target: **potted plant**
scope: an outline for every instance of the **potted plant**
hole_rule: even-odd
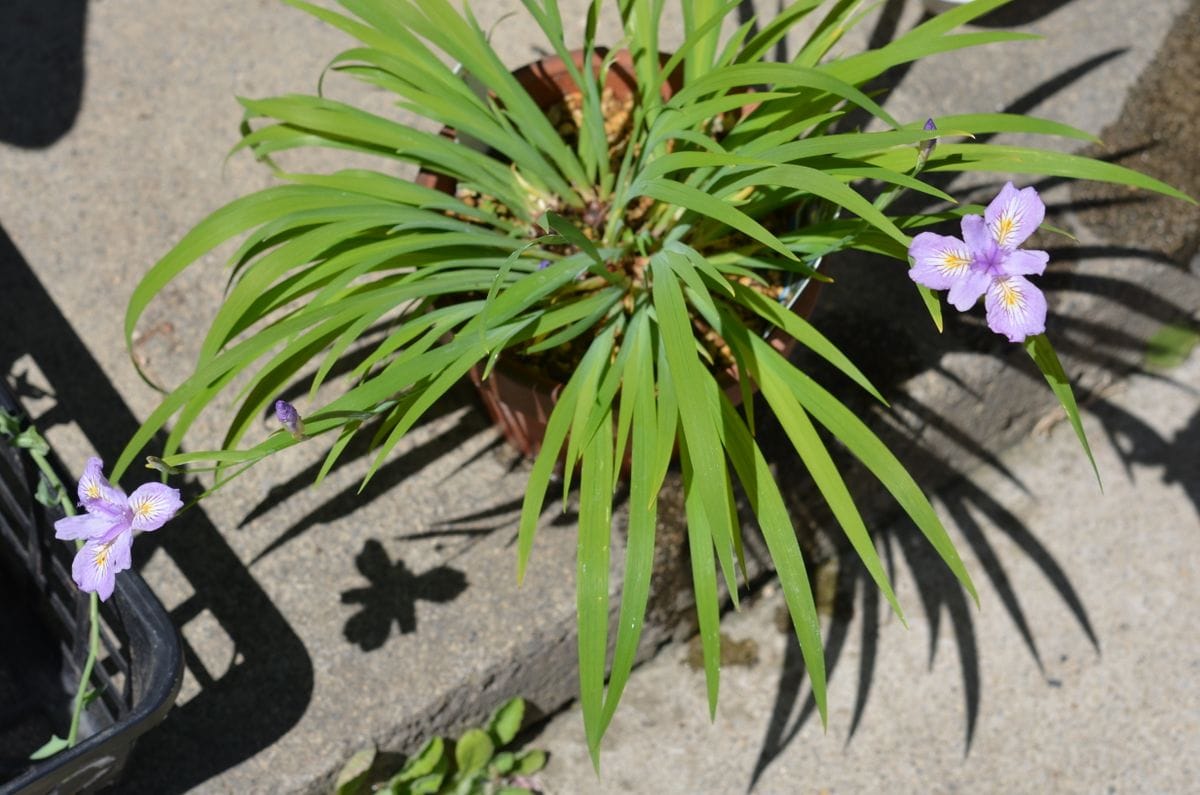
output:
[[[240,144],[274,169],[284,184],[239,198],[200,223],[153,267],[133,292],[125,318],[129,339],[146,307],[166,284],[216,246],[237,238],[227,294],[209,328],[192,375],[170,391],[124,450],[112,473],[118,479],[161,428],[173,422],[162,466],[213,472],[213,489],[291,444],[331,438],[320,481],[356,434],[370,433],[376,452],[368,479],[419,417],[474,368],[486,385],[503,357],[560,382],[543,405],[545,428],[531,472],[519,529],[518,578],[528,565],[538,519],[557,468],[564,492],[579,484],[578,605],[581,703],[594,756],[633,665],[652,567],[657,494],[674,459],[683,475],[691,564],[710,706],[715,709],[718,685],[718,570],[735,602],[742,543],[733,484],[744,490],[777,571],[823,719],[825,686],[819,625],[801,551],[774,475],[756,443],[753,392],[760,392],[872,577],[899,616],[903,616],[868,531],[817,427],[821,426],[884,483],[972,597],[974,586],[930,504],[901,464],[854,413],[767,340],[781,334],[829,362],[851,382],[883,401],[866,376],[793,307],[797,295],[828,279],[817,270],[822,257],[857,248],[906,265],[935,325],[941,322],[940,288],[960,310],[983,298],[991,327],[1025,347],[1049,382],[1087,449],[1074,399],[1044,329],[1045,301],[1026,276],[1042,272],[1047,257],[1019,246],[1041,224],[1043,207],[1034,190],[1007,185],[987,208],[964,206],[920,177],[925,173],[971,171],[1110,180],[1187,199],[1163,183],[1114,165],[1056,152],[973,142],[973,136],[1006,131],[1090,139],[1087,134],[1050,120],[990,113],[898,121],[861,87],[893,66],[957,48],[1027,38],[1008,31],[953,32],[1006,0],[979,0],[932,18],[880,49],[829,57],[844,31],[862,18],[857,0],[797,0],[753,33],[749,22],[722,39],[722,24],[738,2],[680,2],[684,41],[674,53],[660,53],[661,0],[617,0],[624,38],[606,50],[596,40],[600,1],[589,4],[581,50],[572,53],[555,0],[523,0],[529,16],[548,40],[566,78],[549,102],[499,58],[468,7],[456,12],[446,0],[340,0],[347,12],[287,1],[358,40],[328,67],[394,93],[400,106],[434,123],[429,131],[320,95],[241,100],[246,112]],[[609,541],[614,488],[627,469],[629,520],[621,612],[607,689]],[[180,454],[179,441],[213,398],[236,383],[242,395],[220,449]],[[284,169],[287,150],[327,146],[380,158],[381,169],[298,174]],[[283,430],[246,446],[247,433],[286,385],[309,377],[311,410],[276,404]],[[791,63],[765,61],[775,44],[811,14],[819,20]],[[893,200],[904,190],[925,194],[947,209],[917,214],[889,214]],[[850,109],[867,113],[881,128],[870,133],[838,125]],[[410,182],[390,172],[398,162],[429,175]],[[335,363],[355,355],[347,374],[332,382]]]

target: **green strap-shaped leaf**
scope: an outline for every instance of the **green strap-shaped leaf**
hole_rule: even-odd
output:
[[[622,394],[621,410],[625,413],[627,404],[632,404],[632,457],[629,489],[627,543],[617,636],[608,688],[604,702],[601,733],[606,730],[614,714],[634,664],[646,610],[653,567],[658,495],[663,479],[654,469],[654,455],[658,432],[652,352],[650,348],[648,319],[643,311],[634,322],[627,343],[632,349],[626,365],[626,379]]]
[[[549,417],[542,445],[531,470],[523,501],[518,534],[518,557],[517,580],[523,582],[537,527],[537,521],[544,503],[548,487],[581,398],[590,400],[590,393],[599,378],[599,368],[603,366],[603,349],[599,346],[590,346],[561,393]]]
[[[809,472],[823,497],[871,576],[900,620],[906,624],[903,613],[862,518],[846,485],[829,453],[804,409],[776,371],[779,367],[791,369],[784,359],[759,361],[753,352],[749,334],[725,313],[722,317],[722,332],[730,342],[741,349],[746,366],[760,386],[764,396]]]
[[[126,310],[125,329],[127,347],[132,351],[134,327],[151,300],[188,265],[225,241],[256,226],[289,213],[341,204],[348,205],[361,203],[361,199],[343,194],[339,196],[333,191],[305,186],[281,186],[264,190],[236,200],[216,211],[195,227],[145,274],[133,291]],[[139,373],[150,382],[138,365]]]
[[[936,121],[939,128],[966,132],[975,135],[1002,133],[1024,133],[1063,137],[1090,142],[1098,143],[1099,139],[1093,134],[1075,127],[1055,121],[1027,115],[1010,113],[980,113],[939,116]],[[919,123],[914,123],[914,129]]]
[[[582,383],[580,399],[575,405],[563,468],[563,490],[564,500],[569,491],[575,467],[590,435],[588,431],[589,421],[598,405],[597,395],[600,384],[611,368],[611,360],[615,337],[614,329],[610,327],[603,330],[589,346],[589,352],[595,349],[596,355],[588,371],[586,380]]]
[[[940,520],[925,496],[902,464],[858,416],[800,370],[785,365],[781,356],[758,338],[752,340],[760,365],[769,361],[778,362],[774,372],[792,391],[806,411],[827,429],[880,480],[928,540],[951,571],[976,602],[978,597],[972,581]]]
[[[612,495],[613,443],[611,429],[611,413],[606,413],[608,424],[604,424],[585,442],[586,450],[582,463],[576,575],[580,695],[580,701],[589,752],[595,768],[599,771],[599,747],[604,728],[603,706],[609,611],[609,571]]]
[[[1099,471],[1084,430],[1076,401],[1068,378],[1049,340],[1044,333],[1026,339],[1024,347],[1039,369],[1062,406],[1091,465],[1099,486],[1103,491],[1103,484]]]
[[[801,550],[785,503],[766,461],[731,403],[722,394],[721,405],[722,435],[724,445],[761,528],[788,607],[823,725],[827,725],[825,665],[820,625]]]
[[[852,188],[821,170],[799,165],[781,165],[763,169],[721,186],[720,195],[729,195],[747,186],[770,185],[787,187],[823,198],[850,211],[894,239],[901,245],[907,247],[911,240],[895,223],[876,208]],[[722,205],[719,199],[713,198],[715,204]],[[788,255],[794,257],[789,250]]]
[[[738,283],[733,283],[736,301],[784,331],[795,340],[828,362],[852,380],[878,401],[887,405],[887,401],[852,361],[807,320],[794,312],[788,310],[755,290]]]
[[[1021,147],[970,143],[939,145],[925,167],[927,172],[960,171],[1032,174],[1094,180],[1132,186],[1159,193],[1195,204],[1193,198],[1166,183],[1125,167],[1081,156]],[[892,159],[901,153],[890,153]],[[882,158],[875,161],[884,164]]]
[[[782,9],[753,36],[741,49],[736,58],[737,63],[750,63],[759,62],[778,42],[792,31],[794,25],[821,4],[825,0],[797,0],[786,7]]]
[[[784,87],[800,87],[817,90],[846,100],[879,118],[892,127],[898,127],[899,123],[879,105],[848,82],[820,70],[788,64],[762,63],[734,65],[711,73],[691,83],[672,98],[667,107],[688,107],[693,101],[710,93],[763,84],[770,85],[774,91]]]
[[[679,404],[680,424],[692,455],[700,495],[693,509],[689,510],[689,521],[703,537],[711,537],[733,604],[738,605],[737,584],[733,569],[734,532],[730,519],[731,496],[725,486],[723,458],[714,420],[717,406],[716,395],[720,390],[713,375],[700,361],[682,293],[667,259],[668,252],[659,252],[650,259],[653,277],[652,292],[662,344],[669,367],[669,373]],[[660,383],[668,373],[659,371]]]
[[[728,1],[723,3],[718,0],[690,0],[682,4],[684,28],[683,43],[689,50],[684,63],[685,84],[691,85],[711,71],[720,34],[720,24],[725,17],[737,4]],[[669,74],[669,67],[665,71]]]
[[[773,234],[755,220],[721,199],[712,196],[695,188],[666,179],[636,183],[630,190],[631,199],[643,195],[692,211],[703,217],[712,218],[742,232],[787,258],[796,259],[795,255]]]
[[[711,518],[704,495],[715,488],[715,483],[704,481],[698,477],[685,436],[678,442],[685,495],[685,510],[687,518],[687,532],[693,588],[705,674],[710,719],[715,719],[719,693],[720,649],[719,624],[719,605],[715,577],[712,533],[709,529]],[[727,519],[727,514],[719,518]]]
[[[904,36],[879,49],[862,52],[843,59],[833,60],[821,66],[824,71],[854,85],[860,85],[893,67],[938,54],[995,43],[1037,40],[1042,37],[1034,34],[1006,31],[985,31],[920,37],[916,35],[922,28],[918,27]],[[988,5],[1000,5],[1010,0],[988,0]]]

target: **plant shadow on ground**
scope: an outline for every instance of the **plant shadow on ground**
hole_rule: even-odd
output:
[[[251,560],[251,566],[314,528],[346,517],[370,500],[378,497],[455,450],[489,426],[481,412],[465,410],[473,405],[469,384],[459,383],[422,418],[413,431],[456,413],[459,417],[448,429],[388,459],[361,490],[357,481],[334,493],[282,532]],[[315,481],[323,463],[316,462],[287,480],[272,487],[266,496],[243,517],[238,526],[243,528],[308,489]],[[374,427],[366,424],[355,436],[330,469],[331,473],[373,457],[375,453],[371,444]],[[333,378],[352,369],[369,348],[365,347],[342,358],[328,375]],[[304,391],[303,383],[297,382],[281,396],[291,400]],[[482,455],[495,450],[498,440],[461,464],[465,467]]]
[[[939,501],[966,542],[1043,677],[1045,672],[1032,623],[1010,582],[1002,562],[988,537],[998,533],[1033,561],[1073,615],[1079,628],[1100,655],[1102,644],[1067,573],[1015,512],[968,480],[960,478],[939,494]],[[972,606],[968,597],[911,523],[892,523],[875,537],[890,575],[893,579],[902,558],[918,588],[921,606],[930,626],[929,662],[932,666],[944,618],[954,638],[960,662],[965,704],[964,752],[968,754],[979,715],[981,680]],[[1134,480],[1133,465],[1153,469],[1165,483],[1179,483],[1200,517],[1200,459],[1194,454],[1200,443],[1200,410],[1194,412],[1183,428],[1167,439],[1135,415],[1099,396],[1087,406],[1125,465],[1125,477]],[[860,624],[857,692],[846,741],[850,743],[863,718],[878,660],[878,636],[883,619],[890,611],[866,570],[846,549],[840,555],[830,609],[832,616],[825,640],[829,678],[834,676],[844,653],[852,644],[853,619],[858,613]],[[787,643],[775,699],[748,791],[817,710],[810,692],[800,701],[806,674],[797,644]],[[986,533],[980,515],[996,529]],[[938,459],[929,457],[923,464],[939,467]],[[944,469],[943,478],[953,478],[956,473]],[[1046,677],[1047,687],[1056,683]]]
[[[444,552],[448,539],[459,539],[442,564],[420,573],[413,572],[403,558],[391,559],[381,540],[368,538],[355,559],[356,568],[369,584],[342,592],[341,602],[359,607],[343,626],[345,640],[368,652],[384,647],[395,625],[402,635],[417,631],[416,602],[448,603],[459,597],[469,585],[467,573],[448,564],[495,531],[505,527],[513,528],[520,501],[514,501],[405,533],[395,539],[402,542],[433,541],[435,552]],[[391,455],[361,490],[358,479],[338,491],[330,491],[317,505],[284,529],[249,562],[251,566],[313,530],[348,517],[370,500],[380,498],[425,468],[442,460],[490,427],[469,383],[463,382],[452,388],[413,428],[414,436],[431,423],[447,426],[425,440]],[[274,487],[244,516],[238,526],[242,529],[311,488],[321,468],[321,462],[316,462]],[[377,421],[362,427],[329,470],[331,475],[345,468],[361,467],[377,454],[371,443]],[[485,455],[507,456],[510,468],[519,466],[520,460],[503,450],[503,442],[498,436],[457,466],[458,472]],[[351,370],[371,346],[366,343],[342,357],[330,372],[330,378]],[[283,396],[291,400],[304,391],[303,382],[296,382]],[[498,521],[482,525],[478,522],[494,518]]]
[[[123,792],[183,793],[271,745],[299,721],[310,701],[313,688],[313,661],[295,632],[200,508],[193,507],[173,520],[170,530],[142,538],[134,549],[135,567],[140,569],[152,556],[167,555],[194,593],[168,612],[175,626],[182,628],[205,613],[214,619],[236,649],[237,659],[224,674],[210,673],[184,637],[185,665],[200,687],[188,702],[175,707],[159,727],[140,738],[122,781]],[[0,229],[0,271],[3,275],[3,310],[0,314],[0,373],[9,374],[19,398],[42,401],[50,391],[55,404],[34,418],[40,431],[75,423],[100,456],[111,461],[138,427],[138,421],[10,239]],[[34,389],[28,370],[14,371],[18,362],[32,361],[50,390]],[[199,486],[188,482],[183,489],[193,497]]]
[[[1012,510],[959,475],[942,456],[948,447],[966,452],[968,460],[993,468],[1024,492],[1028,489],[993,455],[973,441],[973,433],[900,389],[905,380],[924,372],[934,372],[981,402],[996,400],[990,385],[1014,378],[1045,385],[1022,351],[1015,350],[985,326],[978,310],[966,316],[947,312],[945,334],[913,333],[930,325],[918,303],[887,300],[913,291],[902,268],[883,269],[866,257],[850,254],[833,265],[839,289],[823,292],[816,321],[853,361],[883,367],[866,370],[896,411],[909,416],[908,426],[876,420],[872,426],[927,488],[954,483],[938,496],[1039,669],[1045,674],[1033,626],[988,535],[1001,534],[1041,570],[1099,655],[1102,644],[1065,569]],[[1041,281],[1051,301],[1047,332],[1071,371],[1089,371],[1098,391],[1075,383],[1077,399],[1100,423],[1132,476],[1132,463],[1158,468],[1166,482],[1179,482],[1200,514],[1200,475],[1194,451],[1200,440],[1200,411],[1171,439],[1165,439],[1135,416],[1103,399],[1105,384],[1134,372],[1170,380],[1169,374],[1148,372],[1140,365],[1147,350],[1147,328],[1180,325],[1195,329],[1195,296],[1148,289],[1133,273],[1084,273],[1074,266],[1087,260],[1130,260],[1171,271],[1184,264],[1147,245],[1048,245],[1041,234],[1029,245],[1049,251],[1052,266]],[[902,558],[912,572],[931,629],[929,651],[931,663],[942,630],[952,632],[960,660],[965,703],[964,752],[968,754],[980,712],[981,678],[970,600],[911,524],[877,521],[886,530],[875,537],[891,574]],[[877,664],[877,636],[886,606],[869,575],[836,533],[828,513],[819,507],[808,516],[816,537],[807,544],[814,555],[838,558],[830,626],[825,640],[828,669],[831,678],[851,640],[853,614],[862,616],[857,693],[846,742],[850,742],[863,717]],[[797,644],[788,643],[774,704],[748,787],[751,791],[765,770],[817,711],[810,692],[801,701],[805,672]],[[1009,104],[1006,113],[1026,113],[1124,51],[1099,54],[1042,83]],[[1056,297],[1075,293],[1115,301],[1143,316],[1142,328],[1130,329],[1101,314],[1086,318],[1055,312]],[[1111,218],[1122,205],[1137,200],[1127,196],[1078,194],[1066,204],[1047,206],[1048,218],[1099,211]],[[990,382],[966,384],[947,360],[949,354],[982,353],[995,359]],[[892,0],[883,9],[872,42],[881,43],[895,34],[900,1]],[[865,515],[885,517],[887,495],[867,487]],[[1155,145],[1149,136],[1103,158],[1118,161]],[[847,482],[874,481],[865,470],[842,457]],[[998,185],[985,186],[960,199],[986,205]],[[786,487],[799,500],[812,483],[802,477]],[[882,88],[895,88],[907,72],[903,67],[886,76]],[[1002,26],[1031,21],[999,19],[999,11],[980,22]],[[956,175],[938,175],[929,181],[947,191]],[[1062,180],[1050,177],[1034,184],[1041,193],[1057,186]],[[783,449],[767,455],[777,463],[795,458]],[[772,424],[761,435],[766,439],[783,435]],[[908,358],[879,352],[909,350]],[[865,400],[857,408],[872,413]]]

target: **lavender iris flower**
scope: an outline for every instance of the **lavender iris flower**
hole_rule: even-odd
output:
[[[938,138],[933,138],[921,142],[918,146],[918,153],[916,170],[919,171],[923,168],[938,142]],[[928,118],[923,126],[923,130],[927,132],[931,132],[937,129],[936,125],[932,118]]]
[[[1015,343],[1045,331],[1046,302],[1043,293],[1024,277],[1042,274],[1048,261],[1047,252],[1017,248],[1041,225],[1046,208],[1033,187],[1018,190],[1008,182],[981,216],[966,215],[961,220],[962,239],[925,232],[914,237],[908,252],[912,265],[908,275],[917,283],[936,290],[948,290],[948,301],[960,311],[969,310],[981,296],[985,296],[986,319],[990,328]]]
[[[283,399],[275,401],[275,414],[277,419],[289,432],[293,437],[299,441],[306,438],[301,417],[294,405]]]
[[[101,600],[106,600],[114,590],[116,574],[131,567],[131,549],[134,533],[156,531],[182,507],[179,490],[157,483],[145,483],[127,497],[123,491],[109,483],[102,473],[102,460],[95,457],[89,459],[78,485],[79,500],[86,513],[61,519],[55,522],[56,538],[64,540],[85,540],[84,546],[77,553],[72,566],[73,579],[81,590],[97,593]]]

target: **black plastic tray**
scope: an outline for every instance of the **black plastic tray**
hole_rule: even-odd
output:
[[[55,733],[66,737],[75,689],[87,652],[89,597],[77,590],[69,574],[75,545],[54,539],[53,524],[62,511],[47,509],[34,499],[40,475],[24,451],[16,449],[0,436],[0,795],[93,792],[115,783],[138,737],[163,719],[178,693],[182,674],[182,656],[178,635],[162,605],[135,570],[120,574],[113,596],[101,605],[101,653],[92,682],[100,681],[99,695],[85,708],[77,746],[37,763],[27,757]],[[0,379],[0,407],[25,418],[19,404]],[[73,499],[75,481],[51,453],[50,460]]]

